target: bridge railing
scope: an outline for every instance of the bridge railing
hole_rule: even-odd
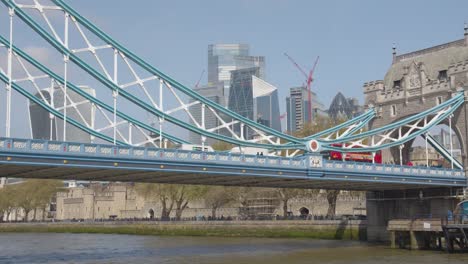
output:
[[[303,169],[306,168],[306,159],[303,157],[286,157],[264,156],[231,153],[227,152],[209,152],[195,151],[176,149],[162,149],[156,148],[134,147],[107,145],[102,144],[82,143],[65,142],[30,139],[4,138],[0,138],[0,149],[5,149],[17,151],[65,155],[79,154],[89,156],[102,157],[129,158],[136,159],[181,160],[193,162],[201,161],[206,162],[215,162],[238,163],[246,165],[251,164],[257,166],[271,167],[271,166]]]
[[[458,177],[463,178],[465,175],[462,170],[455,170],[443,168],[428,167],[412,166],[401,165],[387,164],[377,164],[357,162],[326,160],[324,163],[325,168],[329,170],[344,171],[358,171],[373,172],[377,174],[394,175],[422,176],[427,177],[427,176],[442,177]]]
[[[289,169],[308,169],[309,156],[287,157],[265,156],[243,154],[224,152],[206,152],[175,149],[167,149],[121,146],[87,143],[78,143],[28,139],[6,138],[0,138],[0,149],[24,152],[44,153],[54,155],[81,155],[106,158],[131,159],[154,160],[183,161],[191,162],[224,163],[235,165],[262,167],[285,167]],[[444,168],[405,166],[386,164],[358,163],[354,162],[329,160],[323,159],[323,165],[310,169],[324,170],[328,173],[332,172],[354,174],[373,175],[377,176],[382,175],[403,177],[408,175],[408,178],[415,177],[454,178],[464,179],[465,175],[462,170],[453,170]],[[405,181],[405,177],[401,180]]]

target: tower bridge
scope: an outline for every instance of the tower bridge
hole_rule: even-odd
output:
[[[5,133],[0,135],[0,177],[74,179],[100,181],[118,181],[299,188],[343,189],[368,191],[369,234],[374,239],[383,239],[386,223],[390,218],[417,213],[441,213],[452,207],[455,200],[452,195],[467,186],[466,169],[468,165],[466,139],[468,134],[466,100],[468,64],[468,28],[465,28],[464,39],[427,49],[397,56],[394,50],[393,64],[384,79],[364,84],[367,108],[365,113],[334,127],[303,138],[292,136],[258,123],[203,97],[152,65],[101,30],[62,0],[30,1],[1,0],[0,18],[7,22],[0,25],[0,81],[4,83],[6,103],[0,114],[5,123]],[[407,166],[412,145],[417,137],[424,137],[426,148],[429,143],[451,164],[447,169],[431,167],[428,161],[424,166]],[[461,146],[462,160],[457,160],[453,153],[453,145],[448,149],[431,138],[431,129],[445,123],[458,138]],[[259,148],[282,156],[266,156],[204,151],[208,139],[229,143],[242,149]],[[27,112],[30,103],[47,114],[44,123],[50,126],[50,138],[34,139]],[[344,153],[367,152],[372,154],[372,163],[358,163],[325,159],[321,154],[331,151]],[[187,151],[170,147],[192,143],[179,136],[188,132],[199,136],[202,142],[201,151]],[[25,49],[32,43],[52,54],[45,60]],[[85,136],[81,142],[71,142],[69,133],[79,129]],[[384,164],[375,164],[375,154],[383,152]],[[216,127],[210,127],[205,120],[207,115],[216,119]],[[17,37],[16,32],[27,32],[28,39]],[[90,105],[91,111],[84,111],[82,105]],[[156,121],[151,125],[144,119],[148,117]],[[61,99],[53,98],[56,90]],[[370,128],[362,133],[364,127]]]
[[[467,140],[468,132],[467,120],[468,60],[468,25],[464,27],[464,38],[444,44],[404,54],[397,55],[396,48],[393,48],[393,61],[384,79],[366,83],[363,88],[367,105],[373,105],[377,111],[376,118],[369,122],[370,129],[384,126],[388,124],[395,123],[437,106],[446,101],[459,91],[463,91],[464,101],[459,108],[440,122],[449,132],[450,147],[448,149],[434,142],[429,129],[421,135],[425,141],[425,148],[430,143],[450,163],[452,168],[458,167],[466,173],[468,166]],[[367,205],[369,218],[368,228],[369,238],[376,240],[384,240],[388,239],[386,228],[388,220],[398,218],[408,218],[409,215],[440,216],[445,216],[448,210],[453,210],[459,199],[452,198],[456,195],[448,189],[440,188],[426,192],[416,189],[402,192],[394,191],[383,191],[369,192]],[[410,151],[415,142],[414,138],[403,143],[390,148],[382,149],[384,162],[400,164],[407,164],[410,159]],[[458,160],[453,154],[453,138],[457,138],[460,148],[461,156]],[[413,128],[409,126],[393,131],[393,136],[403,133]],[[419,199],[420,196],[433,198]],[[451,153],[448,157],[445,153]]]
[[[0,138],[0,153],[1,175],[5,177],[114,181],[146,182],[238,186],[286,188],[335,189],[338,184],[340,189],[353,190],[382,190],[443,187],[452,188],[464,187],[466,183],[464,171],[438,168],[415,167],[365,163],[357,163],[328,160],[319,155],[305,155],[294,157],[284,157],[247,155],[224,152],[208,152],[120,146],[97,144],[90,144],[6,138]]]

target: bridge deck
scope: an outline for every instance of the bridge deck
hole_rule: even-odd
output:
[[[122,181],[239,186],[310,188],[364,190],[379,190],[425,188],[440,186],[453,187],[465,187],[466,181],[463,171],[428,168],[404,167],[378,164],[352,163],[323,160],[321,156],[305,156],[292,158],[245,155],[238,155],[221,152],[214,153],[165,149],[123,147],[108,145],[69,143],[35,140],[0,138],[0,177],[70,179],[100,181]]]

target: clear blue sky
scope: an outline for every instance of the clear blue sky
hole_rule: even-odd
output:
[[[284,99],[289,87],[300,85],[303,81],[302,76],[282,53],[287,52],[307,69],[312,66],[316,56],[321,56],[316,72],[313,87],[326,105],[339,90],[346,95],[356,97],[363,101],[362,86],[364,82],[383,78],[391,62],[391,46],[395,41],[399,54],[463,38],[463,22],[468,19],[468,1],[399,1],[328,1],[284,0],[255,0],[153,1],[69,0],[70,5],[152,64],[188,86],[194,85],[203,69],[207,68],[207,45],[214,43],[249,43],[252,55],[266,56],[268,81],[280,88],[280,106],[284,110]],[[206,84],[206,74],[202,82]]]
[[[327,106],[338,90],[363,102],[362,86],[364,82],[382,79],[391,63],[392,43],[396,43],[399,54],[463,38],[463,22],[468,20],[468,0],[440,1],[400,1],[376,1],[372,0],[354,1],[260,0],[205,0],[201,1],[177,0],[139,0],[127,1],[105,0],[68,0],[67,2],[80,13],[141,57],[185,85],[193,87],[203,69],[207,69],[207,45],[218,43],[245,43],[250,45],[252,55],[262,55],[266,57],[266,79],[280,89],[280,109],[284,114],[285,98],[290,87],[301,85],[305,79],[284,55],[285,51],[305,68],[310,69],[316,57],[321,56],[315,74],[315,81],[312,88]],[[48,50],[39,48],[43,43],[37,43],[31,32],[16,31],[15,37],[27,42],[25,49],[42,61],[50,59]],[[8,19],[6,15],[0,17],[0,34],[7,34]],[[15,102],[13,111],[17,120],[23,105]],[[15,129],[27,133],[23,126],[15,124]],[[63,67],[51,65],[59,73]],[[4,115],[0,116],[3,134]],[[4,97],[4,89],[0,89],[0,98]],[[6,9],[0,4],[0,10],[6,14]],[[25,99],[13,97],[14,102]],[[206,73],[201,83],[206,83]]]

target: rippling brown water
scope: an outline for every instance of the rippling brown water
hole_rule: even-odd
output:
[[[281,263],[324,263],[349,264],[384,263],[388,264],[399,263],[425,263],[449,264],[468,263],[468,254],[447,254],[442,252],[424,251],[393,250],[383,246],[375,246],[364,243],[347,241],[296,239],[219,238],[205,237],[164,237],[119,235],[79,234],[64,234],[2,233],[0,237],[0,263],[221,263],[268,263],[272,264]]]

